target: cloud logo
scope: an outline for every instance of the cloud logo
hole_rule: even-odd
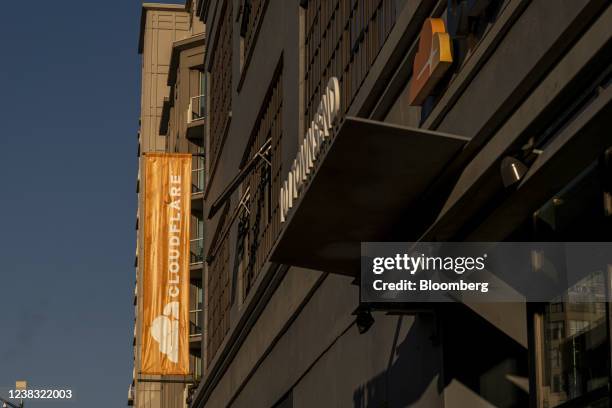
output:
[[[409,94],[409,101],[410,105],[421,105],[453,62],[451,48],[451,42],[443,20],[438,18],[428,18],[424,23],[420,35],[418,49],[414,59],[411,83]]]
[[[159,345],[159,351],[167,356],[170,361],[174,363],[178,363],[179,349],[179,302],[170,302],[164,307],[162,315],[158,316],[154,319],[150,330],[150,334]]]

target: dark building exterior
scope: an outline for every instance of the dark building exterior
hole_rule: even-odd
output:
[[[612,8],[607,0],[219,0],[198,2],[197,9],[208,33],[203,68],[208,86],[205,135],[206,181],[203,194],[205,226],[203,377],[190,398],[192,407],[610,407],[611,364],[610,304],[602,301],[575,304],[572,291],[548,303],[359,305],[359,243],[363,241],[612,241],[611,101]],[[602,279],[582,284],[594,291],[609,291],[611,267],[604,264]],[[506,158],[520,164],[515,179],[505,173]],[[452,61],[441,57],[450,51]]]

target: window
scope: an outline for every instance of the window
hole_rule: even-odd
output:
[[[210,170],[215,168],[228,127],[230,120],[232,89],[232,35],[233,31],[232,8],[233,1],[229,0],[225,0],[223,6],[222,19],[220,20],[218,38],[213,54],[212,61],[212,68],[210,74],[210,101],[209,144],[208,151],[210,159]]]
[[[310,0],[306,6],[305,39],[305,86],[304,91],[305,123],[311,123],[326,85],[331,77],[337,77],[341,87],[341,114],[346,113],[374,61],[385,42],[395,23],[398,14],[406,1],[390,0]]]
[[[553,392],[560,393],[561,391],[561,380],[559,375],[555,375],[554,377],[553,375]]]
[[[609,326],[610,312],[606,298],[606,282],[610,281],[609,265],[592,265],[584,278],[577,282],[561,296],[543,307],[534,317],[535,332],[543,333],[541,337],[535,336],[535,364],[539,365],[538,394],[539,408],[551,408],[562,406],[607,406],[608,397],[602,398],[607,392],[610,382],[610,345]],[[610,175],[602,159],[588,167],[563,189],[538,209],[533,216],[531,238],[536,241],[609,241],[612,237],[609,217],[603,204],[610,184]]]
[[[193,157],[192,168],[192,194],[203,192],[205,187],[205,179],[204,175],[205,167],[205,158],[203,155],[203,149],[198,147],[197,151],[199,155]]]
[[[468,56],[474,52],[478,45],[497,18],[504,2],[503,0],[449,0],[446,16],[448,33],[454,38],[454,54],[457,60],[457,66],[461,66]]]
[[[193,216],[191,218],[191,230],[192,228],[190,243],[190,264],[192,265],[204,262],[204,224],[203,220],[197,217]]]
[[[550,338],[553,340],[557,340],[563,338],[564,336],[565,326],[563,321],[552,321],[548,326]]]
[[[251,245],[249,239],[249,213],[245,211],[242,211],[238,224],[238,240],[236,248],[237,250],[237,257],[239,260],[237,281],[233,283],[235,284],[232,301],[237,300],[240,307],[242,306],[245,295],[244,281],[248,271],[249,261],[251,258],[250,253]],[[241,189],[241,197],[246,190],[246,186]],[[250,202],[247,202],[247,206],[249,206]]]
[[[229,255],[229,236],[222,234],[231,221],[228,215],[229,203],[228,203],[222,213],[217,230],[212,240],[211,247],[214,252],[214,256],[210,262],[207,275],[207,304],[206,343],[207,352],[206,357],[209,365],[214,358],[226,335],[229,330],[231,301],[230,284]]]
[[[206,115],[206,77],[204,72],[198,70],[195,74],[196,79],[197,83],[197,90],[195,91],[195,95],[191,95],[189,106],[189,110],[188,123],[191,123],[195,121],[203,120]],[[192,87],[192,93],[193,91],[193,85]]]
[[[612,278],[612,269],[606,264],[584,263],[585,273],[562,294],[545,304],[530,304],[531,338],[534,347],[530,347],[536,401],[538,408],[608,407],[609,402],[609,390],[612,383],[610,355],[611,346],[610,331],[611,310],[607,298],[608,285]],[[612,186],[612,149],[608,148],[600,157],[574,176],[563,188],[543,203],[509,237],[509,241],[590,242],[610,242],[612,238],[612,221],[609,198]]]
[[[200,95],[205,95],[206,91],[206,76],[205,72],[201,71],[199,71],[199,76],[198,74],[199,80],[199,85]]]
[[[555,303],[551,303],[550,308],[551,313],[560,313],[564,311],[564,305],[562,302],[559,302]]]
[[[280,230],[280,217],[277,197],[280,193],[280,174],[281,168],[280,147],[283,129],[282,112],[283,89],[282,84],[282,65],[277,68],[277,73],[263,103],[263,108],[256,124],[247,149],[246,159],[248,160],[261,153],[261,148],[268,143],[270,147],[268,152],[263,152],[264,156],[243,182],[243,191],[249,190],[248,210],[243,216],[240,223],[239,250],[242,244],[241,272],[242,276],[241,283],[244,297],[248,294],[265,263],[274,242]]]
[[[202,333],[202,322],[203,300],[203,290],[201,281],[194,281],[190,283],[190,328],[189,332],[190,336],[200,336]]]
[[[266,7],[268,0],[242,0],[241,11],[240,31],[241,41],[241,53],[242,59],[241,64],[241,68],[250,57],[256,40],[258,29]]]
[[[566,315],[561,316],[552,313],[547,305],[542,314],[543,325],[548,328],[548,335],[544,336],[537,348],[542,367],[541,389],[539,390],[542,406],[551,408],[576,398],[587,396],[603,387],[607,387],[609,382],[608,357],[610,344],[607,332],[606,313],[606,308],[592,308],[590,313],[581,312],[580,314],[584,320],[575,320]],[[563,332],[563,327],[567,327],[567,331]]]
[[[190,350],[190,371],[193,373],[194,379],[197,382],[201,379],[202,375],[202,363],[201,352],[193,350]]]

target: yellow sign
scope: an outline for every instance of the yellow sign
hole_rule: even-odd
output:
[[[444,20],[437,18],[428,18],[423,25],[420,35],[417,54],[414,59],[412,77],[409,93],[409,105],[421,105],[453,62],[450,37],[446,31]]]
[[[141,364],[141,373],[155,375],[189,375],[189,238],[191,175],[191,154],[179,154],[151,153],[145,155],[144,178],[144,239],[143,304]]]

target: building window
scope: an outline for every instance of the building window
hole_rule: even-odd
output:
[[[192,160],[192,194],[203,192],[205,187],[205,157],[203,157],[203,149],[198,146],[197,152],[200,156],[194,156]]]
[[[542,366],[541,387],[539,391],[542,406],[552,408],[578,398],[589,398],[589,394],[595,393],[601,389],[607,389],[609,382],[608,359],[610,344],[607,329],[607,309],[604,302],[588,303],[572,303],[572,298],[566,298],[567,313],[561,315],[551,312],[549,306],[545,307],[542,316],[542,323],[547,330],[537,349]],[[563,333],[562,328],[567,325],[567,331]],[[580,316],[580,320],[573,320],[576,315]]]
[[[192,87],[192,94],[190,98],[188,116],[188,123],[190,123],[201,120],[205,119],[206,115],[206,75],[204,72],[198,70],[194,74],[196,78],[197,91],[193,92],[193,84]]]
[[[268,2],[268,0],[242,0],[240,14],[241,57],[241,69],[250,57],[253,50],[260,24]]]
[[[554,321],[548,324],[549,338],[553,340],[557,340],[562,338],[566,336],[564,336],[565,328],[564,321]]]
[[[206,76],[205,72],[201,71],[198,71],[198,79],[199,85],[200,95],[205,95],[206,91]]]
[[[196,383],[200,381],[202,377],[202,359],[200,353],[198,353],[194,350],[190,352],[190,370],[193,374],[194,380]]]
[[[232,85],[232,35],[233,31],[232,18],[232,5],[233,1],[229,0],[224,1],[222,16],[220,23],[218,37],[215,48],[213,52],[212,65],[210,76],[210,97],[209,146],[208,150],[211,162],[209,163],[211,170],[215,168],[222,145],[229,126],[231,111]]]
[[[191,280],[190,285],[189,331],[189,336],[197,341],[200,339],[203,334],[203,289],[201,280]],[[201,352],[200,348],[190,349],[190,368],[196,382],[200,380],[202,376],[202,365]]]
[[[198,336],[202,335],[202,322],[203,300],[203,290],[201,281],[192,281],[190,285],[190,328],[189,332],[190,336]]]
[[[228,215],[229,203],[222,214],[216,234],[212,241],[211,247],[214,252],[214,256],[209,265],[207,277],[207,308],[206,341],[207,352],[206,357],[209,365],[212,361],[221,345],[225,336],[229,330],[230,320],[231,295],[230,290],[229,249],[229,240],[228,235],[223,233],[229,225],[230,219]]]
[[[456,65],[460,66],[466,61],[467,57],[473,53],[496,20],[504,4],[505,0],[449,0],[446,15],[447,29],[453,40],[453,52]]]
[[[256,123],[244,160],[250,160],[258,154],[264,154],[262,158],[243,183],[243,191],[249,190],[248,212],[243,213],[240,224],[239,248],[241,255],[242,293],[243,297],[249,293],[266,261],[273,244],[280,230],[280,217],[277,197],[280,193],[280,178],[281,164],[280,149],[282,134],[282,106],[283,93],[281,69],[280,67],[262,105],[264,107]],[[264,152],[260,151],[267,143],[270,147]]]
[[[306,6],[305,29],[305,99],[304,103],[306,124],[311,122],[329,78],[338,77],[341,88],[341,114],[346,113],[374,61],[385,42],[395,23],[398,14],[405,2],[393,0],[309,0]]]
[[[190,256],[190,264],[192,265],[202,263],[204,259],[204,223],[202,219],[192,215],[191,219],[191,223]]]
[[[610,310],[606,298],[607,284],[610,280],[612,271],[608,265],[599,265],[588,271],[583,278],[568,289],[564,294],[545,305],[534,316],[535,333],[543,333],[535,338],[535,355],[538,377],[538,407],[549,408],[564,406],[607,406],[608,400],[607,391],[610,384],[610,339],[609,330]],[[605,210],[605,200],[611,179],[603,160],[591,165],[562,190],[538,209],[533,215],[531,236],[526,237],[536,241],[610,241],[612,237],[609,214]]]
[[[248,212],[244,211],[241,214],[238,224],[238,240],[236,248],[237,250],[237,258],[239,259],[238,272],[238,278],[236,283],[235,281],[235,299],[237,299],[239,307],[242,307],[243,302],[246,293],[244,280],[248,273],[249,263],[251,258],[250,253],[251,245],[249,240],[250,236],[249,231],[249,224],[250,218]]]
[[[562,302],[558,302],[556,303],[552,303],[550,304],[550,308],[551,312],[555,313],[559,313],[564,311],[564,305]]]

